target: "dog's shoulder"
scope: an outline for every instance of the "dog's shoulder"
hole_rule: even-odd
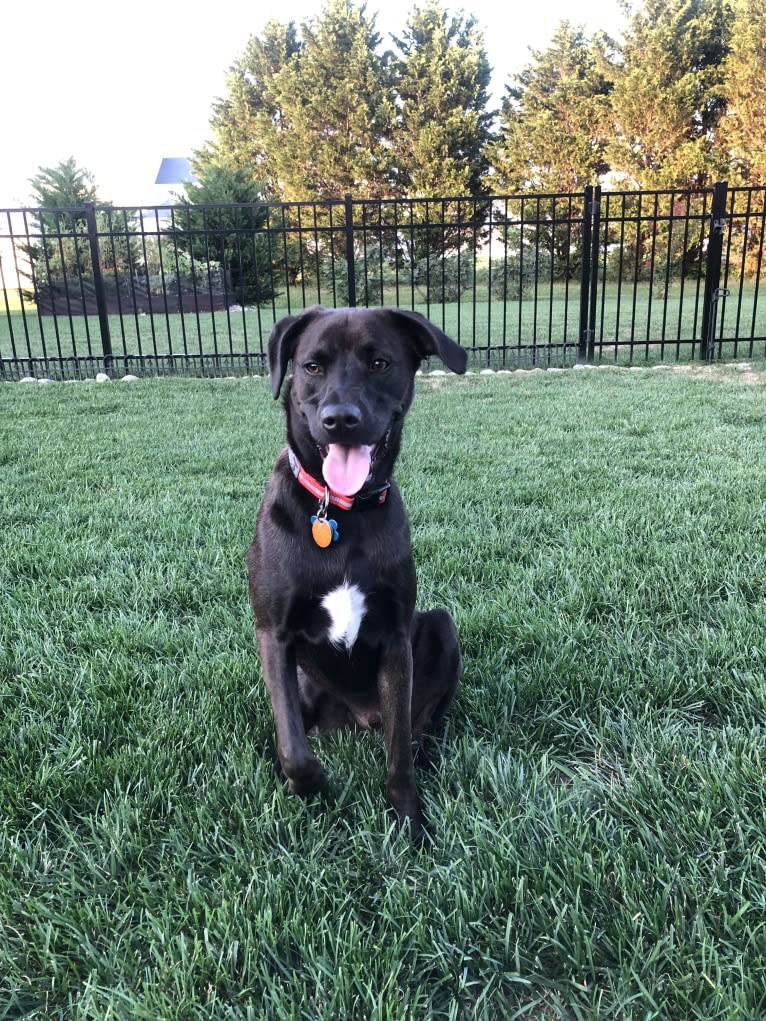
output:
[[[298,493],[294,492],[294,481],[289,463],[287,447],[278,456],[268,480],[258,514],[258,523],[259,527],[266,524],[269,519],[276,520],[285,519],[282,523],[289,526],[294,516],[298,514],[300,510]]]

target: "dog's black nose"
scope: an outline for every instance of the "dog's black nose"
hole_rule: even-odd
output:
[[[330,433],[340,433],[354,430],[359,426],[362,420],[362,413],[359,407],[349,403],[343,404],[333,404],[325,406],[320,413],[320,420],[323,427]]]

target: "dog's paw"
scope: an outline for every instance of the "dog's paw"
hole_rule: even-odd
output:
[[[407,841],[418,850],[432,850],[435,845],[434,839],[428,823],[421,811],[416,815],[401,816],[392,807],[391,813],[396,819],[396,827],[400,839]]]
[[[390,803],[397,817],[401,832],[407,834],[414,845],[418,847],[427,847],[432,845],[432,840],[428,832],[427,822],[423,813],[416,790],[409,785],[402,787],[390,780],[387,786],[387,792]]]
[[[403,833],[408,834],[412,843],[416,848],[428,850],[433,848],[434,844],[433,838],[427,827],[426,821],[422,813],[415,817],[407,817],[401,821],[401,828]]]
[[[318,760],[314,759],[303,766],[300,771],[295,771],[288,778],[288,788],[291,793],[303,796],[309,796],[325,788],[328,782],[328,773]]]

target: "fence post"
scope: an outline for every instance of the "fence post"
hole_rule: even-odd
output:
[[[583,229],[581,253],[581,278],[579,326],[577,364],[584,364],[588,359],[592,341],[590,330],[591,261],[592,255],[592,210],[594,189],[592,185],[586,185],[584,192],[583,217]]]
[[[728,185],[726,181],[714,183],[712,206],[706,258],[702,324],[701,331],[700,355],[703,360],[713,358],[715,346],[715,337],[723,248],[724,232],[726,228],[726,209]]]
[[[587,333],[587,363],[593,363],[595,359],[595,333],[597,310],[598,268],[598,260],[600,236],[601,204],[601,186],[597,185],[594,189],[590,208],[591,224],[591,248],[590,271],[589,307]]]
[[[104,360],[104,371],[108,373],[112,366],[113,361],[110,332],[105,290],[100,263],[100,254],[94,204],[92,200],[85,200],[84,204],[89,240],[94,285]]]
[[[354,242],[353,203],[351,193],[346,193],[344,197],[345,209],[347,277],[348,289],[348,301],[349,307],[356,307],[356,292],[355,269]]]

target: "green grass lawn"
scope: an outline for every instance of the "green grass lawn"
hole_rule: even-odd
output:
[[[328,797],[304,801],[288,795],[274,774],[271,714],[256,654],[243,560],[263,487],[281,440],[281,413],[264,380],[148,380],[133,384],[0,385],[0,1019],[282,1019],[383,1021],[510,1018],[763,1020],[766,1002],[766,374],[740,368],[610,371],[421,378],[397,474],[411,513],[422,606],[447,605],[457,620],[465,657],[465,676],[442,741],[440,767],[419,779],[424,805],[435,826],[435,848],[418,852],[394,833],[384,798],[384,749],[379,735],[333,735],[317,742],[332,781]]]
[[[496,366],[571,366],[576,361],[579,330],[579,284],[575,281],[566,285],[541,281],[537,293],[529,293],[520,301],[488,301],[486,294],[468,295],[463,302],[413,305],[464,346],[475,349],[474,364]],[[219,374],[252,370],[259,365],[272,323],[289,312],[283,294],[280,307],[234,311],[162,314],[160,298],[154,315],[108,316],[112,351],[118,358],[177,356],[175,371],[196,374],[195,361],[200,355],[219,355],[224,359]],[[647,284],[608,284],[600,294],[596,327],[596,361],[623,364],[698,359],[700,346],[690,341],[701,336],[701,295],[698,310],[695,296],[700,283],[671,284],[666,300]],[[0,316],[0,357],[101,358],[103,350],[98,317],[38,316],[34,305]],[[723,337],[723,357],[762,357],[766,352],[766,306],[750,281],[740,289],[732,284],[731,295],[721,309],[717,337]],[[405,288],[385,294],[389,304],[411,303],[414,294]],[[307,298],[296,289],[290,311],[299,312]],[[255,359],[254,363],[238,358],[246,352]],[[44,368],[31,370],[33,375],[45,374]],[[117,374],[124,372],[124,363],[119,363]]]

